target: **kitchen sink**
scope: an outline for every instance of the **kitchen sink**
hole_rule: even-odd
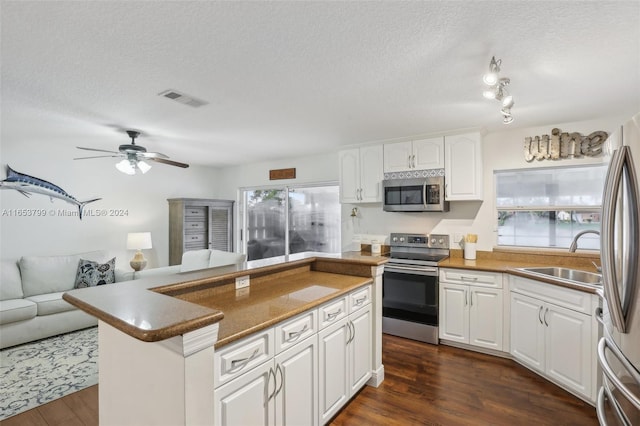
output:
[[[566,268],[558,267],[532,267],[530,268],[518,268],[519,270],[530,273],[541,275],[585,285],[598,286],[602,286],[602,275],[594,273]]]

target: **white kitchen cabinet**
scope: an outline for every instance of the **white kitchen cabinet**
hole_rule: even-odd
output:
[[[456,342],[499,351],[503,351],[503,303],[502,274],[479,271],[470,271],[441,268],[439,284],[439,338],[446,341]]]
[[[593,335],[595,325],[594,318],[590,314],[594,301],[588,293],[550,285],[518,277],[513,277],[511,297],[511,353],[516,360],[541,374],[570,391],[591,401],[595,401],[595,394],[592,382],[595,372],[594,350],[597,337]]]
[[[216,389],[214,406],[217,425],[225,426],[305,424],[306,425],[318,425],[318,401],[317,397],[318,375],[317,335],[313,335],[270,360],[252,369],[246,373]]]
[[[371,303],[372,286],[368,285],[332,300],[322,305],[224,347],[215,353],[214,394],[215,425],[315,425],[326,423],[371,378],[373,365],[373,312]]]
[[[403,142],[388,143],[384,144],[384,173],[411,171],[413,170],[440,169],[444,168],[444,137],[426,139]]]
[[[320,420],[323,425],[370,379],[372,372],[372,308],[370,302],[370,286],[363,291],[353,294],[351,308],[352,313],[324,329],[318,335],[319,357],[320,366],[319,389]]]
[[[374,146],[368,146],[340,151],[339,158],[340,199],[341,203],[369,203],[382,201],[383,159],[383,149],[381,144]]]
[[[348,348],[347,343],[349,336],[348,318],[343,318],[331,326],[321,331],[318,335],[319,359],[319,394],[320,422],[324,424],[348,401],[350,392],[348,361]]]
[[[350,342],[348,342],[350,398],[370,379],[372,372],[372,308],[370,304],[363,309],[349,316],[352,332]]]
[[[449,201],[468,200],[483,200],[483,179],[482,156],[481,136],[478,132],[458,135],[445,136],[444,141],[445,176],[446,198]]]
[[[274,367],[275,378],[274,383],[275,387],[273,400],[275,405],[275,425],[318,425],[318,354],[317,333],[286,351],[276,356]]]
[[[222,426],[273,425],[275,421],[275,412],[274,405],[269,402],[269,388],[273,388],[273,383],[269,387],[272,368],[272,362],[261,364],[243,375],[231,381],[215,390],[214,406],[215,424]]]

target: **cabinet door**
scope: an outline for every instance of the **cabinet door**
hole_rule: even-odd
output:
[[[345,150],[339,152],[339,169],[340,191],[340,201],[343,203],[355,203],[360,202],[358,198],[360,186],[360,153],[358,148]]]
[[[544,341],[543,304],[536,299],[515,293],[511,293],[511,354],[516,358],[525,364],[538,371],[544,373],[545,368],[544,361]]]
[[[439,298],[439,338],[464,343],[469,343],[469,321],[468,298],[468,286],[448,283],[444,282],[440,282]]]
[[[274,381],[270,380],[269,372],[274,363],[270,361],[256,367],[250,371],[234,380],[216,389],[214,393],[214,408],[215,424],[220,426],[273,425],[275,421],[275,412],[273,403],[269,399],[269,395],[274,393],[275,385]]]
[[[372,371],[372,310],[371,304],[349,316],[351,327],[351,340],[349,347],[350,396],[353,396],[367,381],[371,377]]]
[[[412,144],[409,140],[408,142],[402,142],[388,143],[384,144],[384,173],[398,172],[411,170],[411,156],[413,155]]]
[[[344,318],[337,323],[321,331],[318,335],[319,363],[319,399],[320,423],[324,424],[346,403],[349,398],[349,386],[348,382],[349,378],[347,348],[347,342],[349,333],[347,326],[347,318]]]
[[[502,290],[477,287],[470,287],[469,308],[469,343],[472,345],[501,351],[503,347],[503,295]]]
[[[413,141],[413,155],[415,155],[414,164],[414,168],[418,170],[431,169],[440,169],[444,168],[444,140],[443,136],[438,138],[433,138]]]
[[[459,200],[482,200],[483,179],[482,168],[481,145],[481,137],[477,132],[472,134],[468,134],[445,137],[445,173],[446,199],[450,201]]]
[[[275,411],[276,425],[318,425],[318,354],[317,335],[313,335],[284,352],[275,357],[277,391],[275,395]]]
[[[591,355],[593,351],[591,344],[591,316],[548,304],[543,315],[543,320],[546,325],[545,348],[545,359],[547,376],[562,384],[591,399]]]
[[[383,160],[383,149],[381,145],[377,146],[360,147],[360,202],[382,202]]]

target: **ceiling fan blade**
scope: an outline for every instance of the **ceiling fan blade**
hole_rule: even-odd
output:
[[[170,165],[179,167],[184,168],[188,168],[189,164],[174,161],[165,159],[163,158],[155,158],[151,157],[147,159],[157,162]]]
[[[81,147],[76,147],[76,148],[84,150],[95,151],[100,152],[104,152],[118,154],[118,152],[117,151],[113,151],[100,149],[91,148]]]
[[[103,155],[99,156],[95,156],[85,157],[74,158],[74,160],[90,159],[101,158],[112,158],[121,157],[121,155]]]
[[[138,157],[142,157],[146,159],[160,158],[164,159],[168,159],[170,157],[166,155],[161,153],[155,152],[145,152],[143,153],[137,153]]]

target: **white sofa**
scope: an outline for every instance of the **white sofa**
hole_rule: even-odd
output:
[[[106,251],[96,251],[63,256],[24,256],[19,261],[2,259],[0,281],[0,349],[96,325],[97,319],[76,308],[62,299],[63,293],[73,289],[80,259],[92,260],[103,263],[113,257]],[[181,265],[148,269],[137,272],[129,272],[115,268],[115,283],[142,278],[190,271],[240,263],[246,261],[246,255],[243,254],[204,249],[184,253]]]

